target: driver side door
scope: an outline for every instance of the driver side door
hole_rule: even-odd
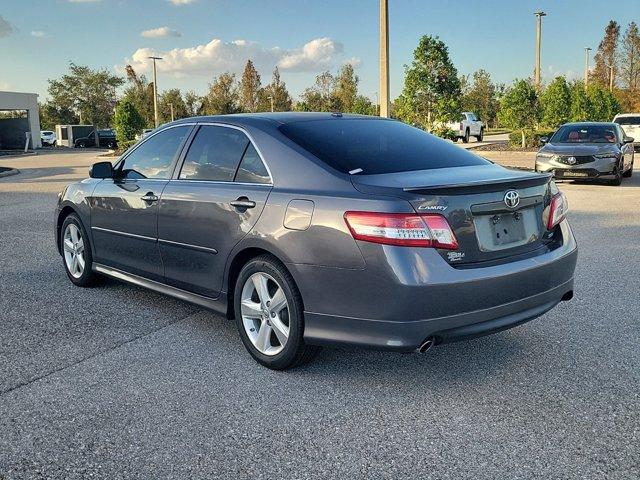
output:
[[[160,131],[146,139],[122,159],[114,169],[114,178],[104,179],[97,186],[89,200],[91,211],[91,227],[94,249],[94,259],[98,263],[154,280],[161,281],[164,274],[157,242],[157,223],[158,201],[173,172],[176,160],[193,127],[192,125],[178,125]]]

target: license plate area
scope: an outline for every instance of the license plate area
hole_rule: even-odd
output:
[[[587,171],[577,171],[567,170],[563,170],[558,172],[557,176],[561,178],[584,178],[589,177],[591,176],[589,172]]]
[[[494,251],[517,247],[533,242],[539,239],[539,224],[537,220],[534,208],[527,208],[519,211],[477,216],[474,219],[478,244],[481,251]]]

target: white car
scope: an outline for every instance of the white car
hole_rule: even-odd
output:
[[[55,132],[51,131],[41,131],[41,141],[43,146],[55,146],[57,141],[57,138]]]
[[[621,126],[622,129],[627,136],[634,138],[635,147],[637,150],[640,145],[640,113],[627,113],[625,114],[619,114],[614,117],[613,122],[614,122]]]
[[[460,121],[447,124],[447,126],[455,132],[454,142],[455,141],[460,138],[464,143],[468,143],[470,136],[475,136],[478,142],[483,141],[484,129],[484,123],[478,119],[476,115],[472,112],[463,112],[461,115]]]

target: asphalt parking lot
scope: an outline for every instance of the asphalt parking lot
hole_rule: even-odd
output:
[[[68,281],[54,246],[52,216],[57,192],[70,181],[84,176],[96,153],[80,152],[1,160],[22,172],[0,180],[0,478],[295,478],[382,478],[495,479],[499,478],[640,479],[640,172],[621,185],[560,184],[570,200],[570,220],[580,246],[575,298],[530,323],[490,337],[438,347],[422,356],[347,349],[325,349],[311,365],[287,372],[272,372],[255,363],[241,345],[234,324],[205,310],[113,280],[95,289],[78,289]]]

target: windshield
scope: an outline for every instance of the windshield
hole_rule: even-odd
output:
[[[452,144],[427,133],[398,121],[367,118],[333,118],[320,120],[294,122],[280,126],[280,131],[289,138],[330,166],[343,173],[360,174],[376,174],[489,164],[485,160]]]
[[[616,128],[612,125],[595,125],[566,125],[561,127],[552,137],[550,141],[552,143],[617,143]]]
[[[640,116],[628,116],[624,117],[620,117],[615,119],[614,122],[620,125],[627,125],[640,126]]]

